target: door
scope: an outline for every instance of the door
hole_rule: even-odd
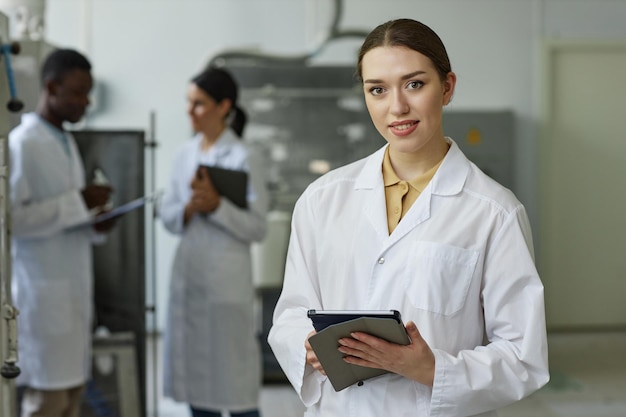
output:
[[[626,42],[585,44],[575,43],[550,43],[546,48],[546,60],[544,128],[540,147],[540,192],[539,269],[545,284],[547,321],[550,329],[609,328],[626,326],[626,116],[624,100],[626,96]]]

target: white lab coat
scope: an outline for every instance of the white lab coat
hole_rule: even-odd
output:
[[[9,134],[10,160],[11,164],[10,187],[12,210],[13,298],[18,309],[19,359],[18,364],[22,371],[16,383],[40,389],[59,389],[77,386],[87,381],[90,375],[93,274],[91,244],[96,235],[90,226],[74,227],[90,217],[80,192],[84,185],[84,168],[73,138],[68,134],[70,157],[65,151],[60,141],[35,113],[22,115],[21,123]]]
[[[437,173],[390,236],[388,231],[382,170],[384,147],[369,157],[333,171],[311,184],[298,201],[294,211],[283,290],[276,307],[269,342],[279,362],[307,409],[305,416],[380,417],[425,417],[496,416],[495,410],[522,398],[545,384],[548,380],[547,349],[542,286],[534,265],[531,233],[524,208],[512,193],[488,177],[466,158],[455,143],[448,139],[451,147]],[[313,327],[305,314],[308,309],[398,309],[404,322],[414,320],[421,334],[434,352],[436,363],[434,387],[428,387],[394,374],[386,374],[336,393],[325,377],[305,363],[304,340]]]
[[[225,409],[240,411],[258,408],[258,398],[261,381],[260,351],[254,323],[254,290],[252,282],[251,242],[263,240],[266,230],[267,193],[264,184],[259,184],[256,169],[249,172],[248,209],[241,209],[224,197],[215,212],[205,215],[196,215],[183,227],[184,208],[192,194],[190,184],[199,164],[246,171],[258,165],[250,162],[248,149],[228,128],[208,152],[200,152],[200,135],[185,143],[175,156],[170,186],[161,202],[159,215],[168,231],[180,235],[171,276],[168,313],[164,343],[164,392],[166,396],[202,409]]]

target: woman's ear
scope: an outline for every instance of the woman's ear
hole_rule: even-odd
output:
[[[229,98],[225,98],[218,104],[220,111],[220,112],[223,118],[226,118],[229,114],[231,110],[232,106],[232,102]]]
[[[443,83],[443,106],[447,105],[450,103],[454,93],[456,82],[456,74],[451,71],[446,75],[446,78]]]

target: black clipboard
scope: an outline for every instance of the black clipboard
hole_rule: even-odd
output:
[[[200,165],[198,169],[206,169],[213,184],[220,195],[226,198],[239,207],[245,209],[248,207],[247,200],[247,195],[248,173],[240,170],[233,170],[214,166]]]
[[[397,344],[408,345],[410,341],[399,312],[395,310],[387,311],[361,311],[357,310],[335,311],[321,311],[309,310],[307,316],[322,329],[308,339],[312,348],[325,371],[328,378],[335,391],[340,391],[356,383],[361,385],[365,380],[388,373],[386,370],[364,367],[347,363],[343,359],[343,355],[338,349],[338,340],[345,337],[349,337],[352,332],[364,332]]]

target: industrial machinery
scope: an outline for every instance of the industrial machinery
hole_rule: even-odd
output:
[[[0,13],[0,60],[3,68],[0,72],[0,415],[8,417],[14,417],[17,413],[14,380],[20,372],[17,362],[17,320],[18,310],[12,305],[11,284],[10,218],[8,133],[10,129],[9,112],[17,112],[22,108],[22,104],[16,95],[10,56],[19,52],[19,44],[9,42],[9,23],[7,15]]]

